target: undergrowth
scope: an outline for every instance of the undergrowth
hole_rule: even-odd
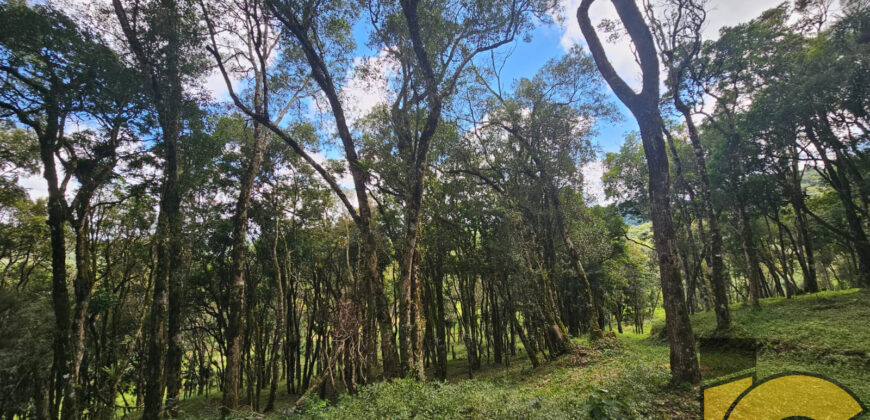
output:
[[[283,394],[276,411],[267,416],[248,410],[237,411],[235,418],[349,419],[616,419],[631,418],[686,419],[699,418],[698,389],[674,388],[669,385],[668,345],[654,336],[659,328],[650,328],[653,334],[611,334],[594,343],[579,338],[572,352],[533,368],[519,351],[509,366],[491,364],[474,373],[474,379],[467,379],[464,359],[448,361],[448,382],[430,380],[423,383],[408,379],[374,383],[364,387],[355,395],[343,395],[334,402],[311,397],[292,412],[288,411],[294,399]],[[761,311],[739,306],[732,309],[734,327],[729,333],[732,337],[757,339],[761,343],[754,372],[758,378],[789,371],[813,372],[834,379],[848,388],[865,403],[870,402],[870,304],[870,291],[849,290],[802,296],[787,300],[778,298],[762,300]],[[206,401],[182,401],[183,418],[217,418],[217,395]],[[699,337],[711,336],[715,329],[715,316],[708,312],[692,316],[694,330]],[[722,358],[717,363],[728,364],[728,358]]]

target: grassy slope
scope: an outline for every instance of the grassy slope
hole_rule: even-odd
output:
[[[759,379],[782,372],[795,371],[809,372],[822,375],[835,380],[855,393],[866,405],[870,405],[870,321],[870,290],[851,290],[800,296],[790,300],[775,298],[763,300],[761,312],[739,307],[733,313],[734,323],[733,336],[758,339],[762,344],[758,357],[755,373]],[[715,318],[712,313],[702,313],[694,317],[695,333],[700,336],[711,335],[715,327]],[[862,418],[870,419],[870,415],[865,414]]]
[[[433,383],[421,384],[406,380],[375,384],[363,389],[357,396],[341,398],[336,405],[314,399],[303,405],[303,417],[352,419],[401,418],[437,419],[444,418],[586,418],[591,408],[620,410],[626,416],[640,418],[697,418],[699,410],[695,391],[668,388],[668,350],[665,344],[653,338],[627,333],[592,347],[582,340],[577,342],[583,349],[579,354],[566,356],[533,369],[523,357],[513,360],[509,368],[491,365],[475,373],[475,380],[466,379],[463,359],[449,362],[450,379],[447,384]],[[765,343],[759,354],[756,375],[760,378],[787,371],[805,371],[825,375],[848,387],[863,401],[870,403],[870,308],[870,291],[851,290],[798,297],[792,300],[776,299],[763,300],[761,312],[737,306],[734,310],[734,336],[756,338]],[[192,419],[216,417],[217,395],[210,399],[196,398],[182,402],[181,412]],[[715,319],[711,313],[701,313],[692,318],[696,334],[707,337],[715,329]],[[290,405],[290,399],[282,393],[278,408]],[[259,418],[256,413],[241,411],[238,418]],[[277,413],[269,418],[286,417]]]

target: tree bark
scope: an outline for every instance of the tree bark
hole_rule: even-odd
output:
[[[675,106],[683,116],[686,123],[688,134],[693,147],[699,179],[701,186],[701,194],[711,240],[708,258],[711,268],[711,286],[713,294],[714,308],[717,321],[717,332],[723,332],[729,330],[731,326],[731,321],[727,296],[727,284],[728,280],[722,255],[723,251],[723,242],[718,217],[713,207],[712,192],[706,166],[706,159],[697,128],[693,122],[690,108],[683,101],[676,89],[672,86]]]
[[[121,0],[113,0],[113,8],[130,49],[141,69],[147,91],[157,111],[159,124],[161,128],[164,151],[163,186],[160,200],[155,245],[157,257],[149,332],[148,353],[145,372],[146,387],[143,414],[143,420],[156,420],[161,412],[167,376],[174,381],[169,393],[177,395],[177,389],[173,390],[180,367],[179,348],[174,347],[167,364],[167,341],[169,337],[175,338],[180,332],[179,316],[181,307],[180,280],[177,273],[180,252],[179,237],[181,228],[178,159],[178,141],[181,129],[181,110],[183,97],[180,60],[181,44],[181,18],[177,3],[173,0],[162,0],[158,7],[161,35],[166,43],[163,60],[156,60],[141,43],[139,30],[131,25]],[[171,314],[170,330],[167,334],[167,311]],[[161,68],[154,68],[156,62]]]
[[[594,0],[583,0],[577,11],[578,21],[600,72],[622,102],[631,110],[639,125],[649,172],[649,188],[651,213],[655,246],[658,256],[667,330],[670,347],[670,365],[672,382],[678,383],[685,382],[696,384],[700,382],[700,372],[680,274],[673,223],[670,210],[670,182],[667,157],[663,136],[663,124],[658,110],[659,90],[659,71],[655,45],[651,34],[634,0],[611,0],[639,55],[643,81],[641,93],[635,93],[618,75],[610,63],[589,18],[589,8]]]
[[[55,374],[51,413],[52,417],[56,416],[60,405],[61,390],[65,387],[64,380],[68,372],[70,315],[69,296],[67,285],[66,253],[65,242],[66,201],[59,185],[54,156],[59,128],[57,111],[53,111],[53,107],[48,104],[48,116],[46,125],[39,137],[40,149],[40,156],[43,166],[43,175],[48,185],[47,221],[50,231],[51,264],[52,280],[52,302],[55,318],[54,368]]]
[[[228,350],[226,368],[226,376],[222,409],[225,414],[238,407],[238,391],[240,379],[240,369],[242,346],[241,340],[244,333],[244,324],[242,319],[245,312],[245,302],[246,290],[245,269],[247,249],[247,237],[248,213],[254,182],[262,159],[266,138],[259,123],[254,122],[253,147],[240,182],[240,189],[234,213],[233,245],[231,253],[232,263],[230,275],[228,331],[227,332]],[[258,84],[256,98],[258,109],[262,105],[261,91]],[[254,379],[249,377],[249,382]]]
[[[272,260],[276,286],[274,315],[275,319],[272,348],[270,357],[271,371],[271,378],[269,395],[265,409],[266,412],[273,410],[278,387],[279,375],[279,361],[283,344],[284,323],[285,315],[284,306],[285,280],[283,276],[278,257],[277,248],[278,240],[280,229],[279,220],[276,219],[274,237],[272,247]]]

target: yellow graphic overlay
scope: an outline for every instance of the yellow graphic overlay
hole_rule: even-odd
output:
[[[704,420],[723,420],[730,407],[738,397],[752,385],[754,380],[751,376],[746,378],[738,379],[718,386],[707,388],[703,390],[703,404]]]
[[[800,417],[818,420],[849,420],[861,414],[865,409],[854,395],[833,381],[812,374],[800,373],[790,373],[770,377],[756,383],[753,377],[746,377],[704,389],[703,394],[703,411],[705,420],[778,420],[791,417]]]

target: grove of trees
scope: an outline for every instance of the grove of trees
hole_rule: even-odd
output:
[[[335,397],[378,381],[409,377],[422,381],[448,379],[448,361],[461,360],[469,379],[485,366],[527,358],[534,367],[577,349],[577,336],[596,341],[611,332],[645,332],[658,306],[665,310],[672,382],[698,384],[701,379],[689,314],[714,310],[720,334],[731,330],[730,305],[759,306],[759,299],[870,285],[870,5],[861,0],[785,2],[748,22],[724,27],[713,41],[701,36],[710,5],[702,0],[610,0],[619,20],[600,23],[589,19],[590,0],[567,12],[554,0],[302,0],[117,0],[80,3],[0,0],[0,419],[81,419],[140,413],[145,420],[176,415],[180,399],[220,392],[224,415],[246,404],[254,411],[271,412],[279,395]],[[503,73],[515,44],[527,40],[538,26],[558,23],[579,25],[586,42],[543,64],[532,77],[511,80]],[[602,154],[593,142],[602,127],[621,121],[617,100],[625,105],[638,125],[617,152]],[[611,64],[603,37],[631,43],[641,72],[639,90]],[[582,168],[600,160],[605,202],[593,201]],[[363,106],[351,89],[383,92],[375,106]],[[27,193],[22,180],[38,176],[47,189],[44,197]],[[208,87],[216,77],[226,96],[217,99]],[[359,42],[377,55],[359,59]]]

